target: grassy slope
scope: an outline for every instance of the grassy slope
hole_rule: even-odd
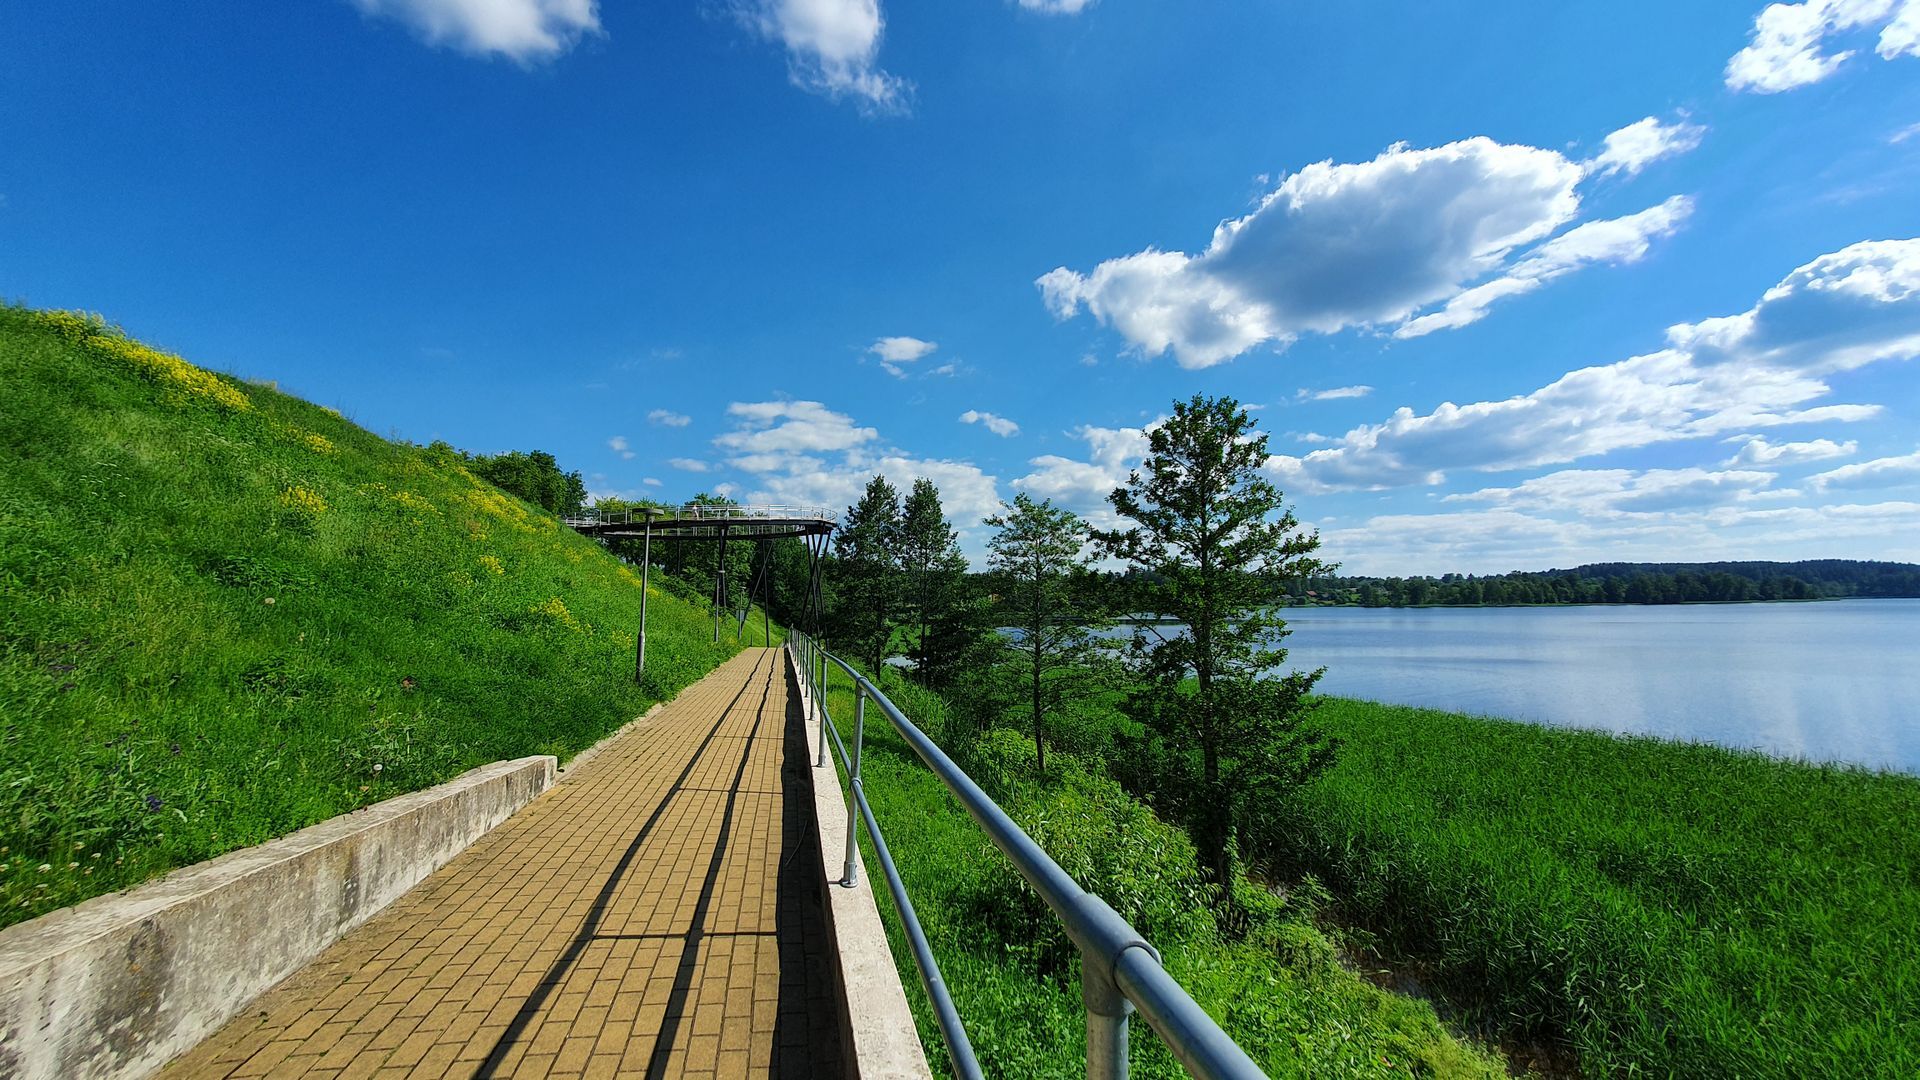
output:
[[[571,754],[707,671],[732,649],[709,644],[710,623],[693,605],[657,592],[651,605],[648,685],[630,678],[639,580],[587,539],[426,451],[383,441],[330,411],[268,389],[213,375],[69,316],[0,307],[0,691],[0,927],[447,778],[481,763],[536,753]]]
[[[1274,1077],[1504,1076],[1500,1063],[1447,1034],[1427,1004],[1375,989],[1341,966],[1329,941],[1312,924],[1312,909],[1250,894],[1261,925],[1240,942],[1222,941],[1206,908],[1193,849],[1186,836],[1065,753],[1049,752],[1049,782],[1032,783],[1032,744],[1016,733],[1000,730],[968,754],[977,779],[1082,885],[1103,896],[1159,947],[1170,971]],[[991,1075],[1070,1078],[1084,1076],[1084,1014],[1072,950],[1052,918],[956,802],[872,710],[862,765],[863,782],[978,1056]],[[878,902],[928,1053],[938,1075],[950,1075],[946,1052],[889,899]],[[1185,1076],[1143,1021],[1132,1024],[1134,1076],[1148,1078]],[[897,677],[887,678],[888,696],[940,738],[943,703]],[[852,695],[837,677],[829,707],[850,739]],[[867,867],[878,872],[871,847],[863,840]],[[885,890],[884,882],[864,879],[861,887]]]
[[[1345,744],[1339,763],[1292,815],[1274,822],[1268,845],[1297,853],[1290,870],[1318,873],[1342,896],[1350,915],[1509,1030],[1570,1033],[1589,1075],[1778,1076],[1920,1076],[1920,779],[1842,768],[1810,766],[1709,747],[1546,728],[1417,709],[1334,699],[1319,716]]]

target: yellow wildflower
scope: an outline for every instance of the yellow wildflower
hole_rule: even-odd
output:
[[[584,628],[559,597],[552,597],[531,609],[531,613],[549,618],[575,632],[584,632]]]
[[[331,454],[335,453],[335,447],[331,440],[317,433],[304,433],[299,440],[309,449],[322,454]]]
[[[325,512],[329,506],[321,495],[300,485],[294,485],[281,492],[280,501],[283,506],[308,513],[317,514]]]
[[[430,501],[425,498],[410,491],[400,490],[389,496],[391,500],[398,503],[404,507],[417,513],[439,515],[439,509]]]
[[[501,576],[505,574],[504,566],[496,556],[489,554],[482,554],[478,560],[481,566],[496,576]],[[555,599],[555,603],[560,602]]]

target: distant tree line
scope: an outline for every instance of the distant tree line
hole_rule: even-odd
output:
[[[1333,604],[1372,607],[1558,604],[1661,604],[1822,599],[1849,597],[1920,597],[1920,565],[1844,560],[1813,560],[1796,562],[1624,563],[1589,564],[1571,569],[1478,576],[1449,574],[1438,577],[1314,577],[1289,580],[1276,593],[1275,599],[1289,604]]]

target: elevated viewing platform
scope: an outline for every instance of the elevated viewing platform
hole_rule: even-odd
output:
[[[726,537],[765,540],[795,537],[822,537],[830,535],[837,524],[837,514],[825,507],[774,505],[732,506],[689,504],[676,508],[636,508],[616,511],[588,510],[565,518],[566,524],[582,534],[603,538],[655,536],[662,538]]]

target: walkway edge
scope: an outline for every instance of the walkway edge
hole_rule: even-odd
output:
[[[268,842],[189,867],[120,894],[101,896],[0,931],[0,1077],[143,1077],[212,1033],[256,998],[414,886],[554,783],[557,759],[543,755],[484,765],[434,788],[393,798]]]
[[[931,1072],[875,902],[873,882],[858,851],[859,885],[851,888],[839,886],[849,810],[836,767],[810,767],[820,859],[820,882],[827,902],[828,928],[838,965],[837,984],[848,1075],[859,1080],[929,1080]],[[783,647],[805,716],[814,717],[810,690],[797,665],[791,646]],[[817,721],[805,723],[809,763],[819,760],[820,725]]]

